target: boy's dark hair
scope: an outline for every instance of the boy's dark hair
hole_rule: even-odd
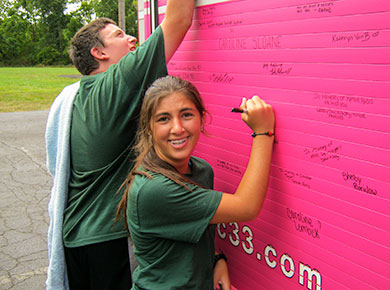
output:
[[[99,18],[94,20],[81,28],[74,36],[71,41],[71,45],[69,51],[69,55],[73,63],[80,73],[84,75],[89,75],[93,71],[99,67],[99,63],[92,55],[90,51],[94,47],[98,47],[105,46],[99,34],[100,30],[106,27],[107,24],[112,24],[116,25],[115,21],[108,18]]]

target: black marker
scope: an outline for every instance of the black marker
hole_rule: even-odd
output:
[[[236,113],[244,113],[248,114],[248,111],[246,109],[236,108],[232,108],[231,112]]]

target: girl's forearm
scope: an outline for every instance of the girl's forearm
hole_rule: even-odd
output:
[[[249,219],[250,220],[255,219],[258,215],[261,209],[265,199],[267,190],[268,189],[270,169],[272,156],[272,150],[274,141],[274,137],[264,136],[258,136],[254,138],[252,146],[251,153],[247,168],[235,193],[236,198],[238,198],[243,205],[245,217],[244,218],[245,220]]]

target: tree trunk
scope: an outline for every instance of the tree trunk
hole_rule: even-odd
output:
[[[118,25],[122,30],[126,32],[125,27],[125,4],[124,0],[118,0]]]

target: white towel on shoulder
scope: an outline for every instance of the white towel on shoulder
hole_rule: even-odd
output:
[[[64,88],[54,101],[50,109],[48,117],[45,135],[47,162],[47,168],[53,179],[53,185],[48,208],[50,221],[48,232],[48,247],[49,263],[46,284],[48,290],[56,290],[69,289],[67,275],[62,235],[63,215],[67,203],[68,185],[70,174],[70,128],[72,116],[73,101],[80,85],[80,81]]]

